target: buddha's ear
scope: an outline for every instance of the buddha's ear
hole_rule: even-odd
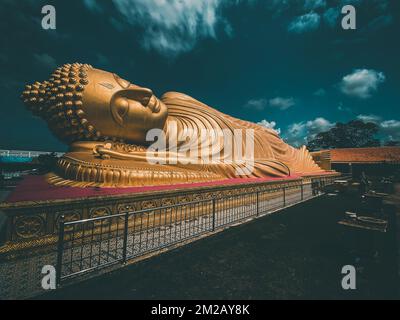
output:
[[[129,103],[127,98],[122,96],[117,93],[112,98],[110,103],[111,113],[116,123],[121,126],[124,126],[124,119],[129,110]]]

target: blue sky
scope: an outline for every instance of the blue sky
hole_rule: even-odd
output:
[[[65,150],[66,146],[53,137],[42,120],[33,117],[25,108],[19,98],[25,84],[46,79],[56,66],[69,62],[89,63],[96,67],[115,72],[134,83],[151,88],[159,96],[170,90],[184,92],[225,113],[276,129],[292,145],[302,145],[317,133],[329,129],[335,122],[356,119],[376,122],[380,128],[380,134],[383,139],[400,140],[399,90],[400,86],[399,1],[395,0],[206,0],[111,0],[107,1],[83,0],[60,1],[2,0],[0,4],[0,35],[2,46],[0,53],[0,93],[1,101],[0,122],[1,148],[41,150]],[[350,3],[357,9],[357,30],[342,30],[341,25],[341,7]],[[41,7],[46,4],[55,5],[57,15],[57,30],[43,30],[41,26]]]

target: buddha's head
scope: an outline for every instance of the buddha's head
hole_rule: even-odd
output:
[[[168,115],[167,106],[155,97],[151,90],[130,83],[115,74],[97,69],[85,64],[74,63],[64,65],[56,69],[49,80],[42,83],[37,82],[27,86],[22,95],[22,99],[33,113],[40,116],[46,120],[51,130],[62,140],[68,143],[76,141],[89,140],[115,140],[140,144],[144,144],[147,131],[154,128],[162,129]]]

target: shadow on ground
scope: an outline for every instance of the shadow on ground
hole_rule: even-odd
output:
[[[357,210],[359,204],[355,197],[335,196],[324,196],[284,210],[277,214],[261,218],[174,250],[135,264],[118,271],[49,293],[38,298],[47,299],[337,299],[360,298],[395,298],[393,277],[387,269],[390,258],[374,257],[369,251],[372,235],[368,233],[350,231],[338,225],[337,221],[342,218],[345,211]],[[348,263],[357,267],[357,290],[343,290],[341,286],[341,268]]]

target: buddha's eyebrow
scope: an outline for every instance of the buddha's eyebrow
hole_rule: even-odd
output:
[[[115,86],[110,83],[98,83],[101,85],[107,88],[107,89],[111,89],[110,90],[114,88],[114,87]]]

